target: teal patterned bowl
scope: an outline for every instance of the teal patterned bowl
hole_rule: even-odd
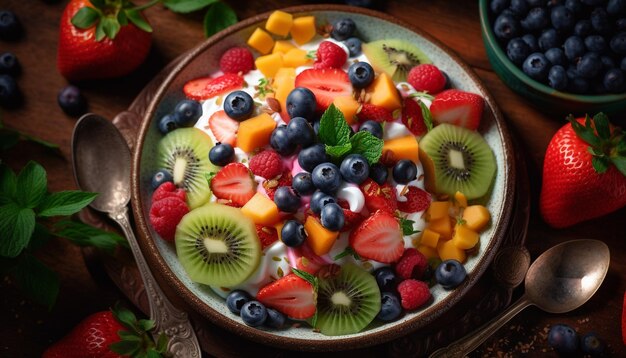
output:
[[[620,94],[596,95],[579,95],[558,91],[529,77],[519,68],[509,60],[497,40],[493,31],[489,8],[489,0],[479,0],[479,5],[482,37],[488,58],[495,72],[506,85],[518,94],[526,98],[528,102],[537,107],[542,111],[555,115],[557,119],[562,119],[569,114],[579,115],[594,114],[598,112],[613,113],[626,110],[626,93]]]

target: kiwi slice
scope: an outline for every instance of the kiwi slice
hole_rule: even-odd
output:
[[[406,81],[408,73],[414,66],[425,63],[431,63],[430,59],[417,47],[411,43],[403,40],[395,39],[385,39],[363,44],[361,49],[370,62],[375,71],[387,73],[394,81],[399,82]]]
[[[191,211],[183,217],[176,229],[175,240],[177,255],[183,267],[191,279],[195,282],[218,287],[230,287],[243,282],[257,269],[261,256],[261,246],[256,234],[254,223],[238,209],[229,206],[211,203]]]
[[[186,193],[187,203],[191,209],[201,206],[209,200],[211,196],[211,191],[206,178],[205,174],[216,170],[212,163],[208,160],[208,154],[213,145],[212,139],[205,133],[199,129],[195,128],[179,128],[167,134],[160,142],[158,148],[159,157],[158,162],[159,167],[167,169],[172,173],[174,181],[176,185],[185,189]]]
[[[432,161],[434,173],[426,172],[426,176],[434,176],[436,192],[453,195],[458,191],[462,192],[469,200],[484,196],[489,189],[494,178],[496,167],[494,154],[482,136],[476,132],[465,128],[445,123],[437,126],[423,137],[419,143],[419,147]],[[423,167],[427,169],[428,165]]]
[[[316,328],[320,330],[322,334],[334,336],[357,333],[366,327],[373,320],[380,310],[381,304],[381,295],[374,276],[358,266],[353,264],[346,264],[340,267],[340,272],[336,275],[319,281],[317,304],[317,317]]]

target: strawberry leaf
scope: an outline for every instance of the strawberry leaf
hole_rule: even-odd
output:
[[[103,9],[104,8],[106,4],[106,0],[90,0],[91,4],[95,7],[99,9]]]
[[[124,11],[128,20],[140,29],[146,32],[152,32],[153,30],[149,23],[147,22],[138,10],[134,9],[129,9]]]
[[[432,130],[433,128],[433,122],[432,115],[430,110],[422,101],[418,101],[418,103],[421,109],[423,118],[424,118],[424,122],[428,132]]]
[[[85,6],[83,7],[72,17],[71,22],[75,27],[82,29],[86,29],[91,27],[99,21],[101,17],[102,13],[94,8]]]
[[[96,41],[102,41],[105,37],[106,35],[103,26],[103,22],[101,21],[99,21],[96,26],[95,37]]]
[[[291,269],[294,274],[299,277],[311,284],[316,293],[319,285],[318,279],[317,277],[305,271],[297,269],[292,267]]]
[[[596,135],[591,123],[591,120],[589,116],[586,116],[585,122],[584,126],[579,123],[573,116],[569,116],[567,121],[570,121],[572,127],[577,136],[582,140],[593,147],[598,148],[601,146],[601,141]]]
[[[109,346],[109,349],[114,352],[124,356],[135,356],[141,349],[142,341],[125,340],[114,343]]]
[[[604,157],[599,157],[596,156],[592,157],[592,165],[594,169],[597,173],[602,174],[606,172],[609,166],[609,162],[608,158]]]
[[[616,156],[610,158],[611,161],[621,173],[625,176],[626,176],[626,157],[620,156]]]
[[[595,128],[600,138],[604,140],[608,140],[611,136],[608,117],[604,114],[605,113],[600,112],[593,117],[593,121],[595,126]]]
[[[128,19],[125,11],[120,11],[117,16],[117,20],[121,27],[128,25]]]
[[[99,22],[102,23],[103,30],[106,36],[107,37],[113,40],[117,35],[118,34],[121,27],[119,23],[116,18],[106,17],[105,17]]]

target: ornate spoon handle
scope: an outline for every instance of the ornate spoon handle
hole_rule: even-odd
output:
[[[155,332],[163,333],[169,338],[168,347],[168,351],[172,356],[179,357],[188,357],[201,358],[201,351],[197,338],[186,313],[174,307],[158,285],[146,262],[137,242],[128,217],[128,209],[125,205],[118,212],[110,213],[109,216],[119,224],[128,240],[132,252],[143,280],[150,308],[150,317],[155,321],[156,325]]]

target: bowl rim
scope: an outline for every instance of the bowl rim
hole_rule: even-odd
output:
[[[600,104],[616,102],[622,100],[626,100],[626,93],[622,94],[583,95],[559,91],[548,86],[533,79],[528,76],[512,62],[511,62],[498,42],[491,27],[489,16],[490,11],[488,7],[488,0],[479,0],[479,14],[481,26],[481,30],[485,44],[489,46],[493,51],[498,59],[506,68],[510,72],[519,80],[523,82],[524,84],[545,95],[555,97],[559,99],[570,101],[583,102],[591,104]]]
[[[382,343],[405,335],[430,323],[459,301],[482,276],[490,265],[503,239],[511,218],[515,189],[515,159],[513,151],[513,142],[502,115],[490,93],[477,75],[459,56],[438,40],[418,28],[392,16],[369,9],[334,4],[332,5],[305,5],[282,8],[279,10],[291,13],[330,12],[357,13],[400,26],[426,39],[448,55],[471,79],[484,95],[486,105],[493,115],[499,138],[503,148],[504,174],[503,201],[499,215],[501,224],[494,228],[493,238],[485,248],[482,259],[477,263],[471,275],[457,288],[456,292],[431,306],[439,307],[426,317],[417,317],[397,324],[391,329],[369,333],[365,331],[349,337],[329,340],[320,334],[320,339],[300,339],[275,335],[271,332],[258,329],[241,324],[212,308],[195,295],[178,279],[159,252],[149,230],[147,221],[143,214],[145,205],[141,200],[140,183],[141,163],[143,148],[151,120],[168,87],[182,69],[203,52],[215,45],[223,38],[267,19],[274,9],[244,20],[208,38],[194,48],[178,57],[179,62],[168,70],[149,102],[145,113],[137,115],[142,119],[133,155],[131,185],[133,214],[138,232],[138,241],[146,259],[153,270],[159,272],[155,275],[161,282],[165,281],[168,287],[177,293],[187,305],[220,327],[256,342],[285,349],[313,351],[338,351],[364,347]]]

